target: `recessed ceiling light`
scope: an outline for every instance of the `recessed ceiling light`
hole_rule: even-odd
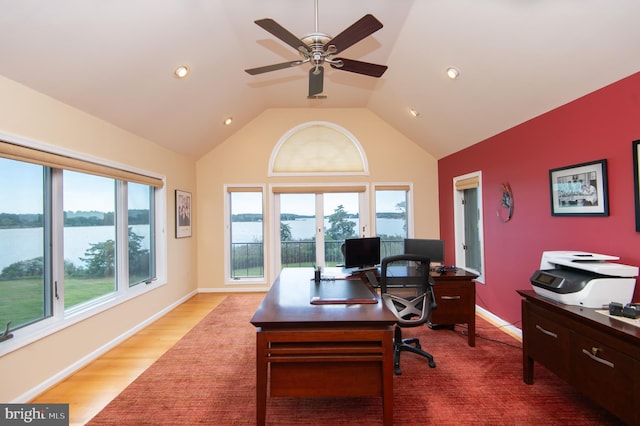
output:
[[[416,110],[412,108],[409,108],[409,113],[414,117],[418,117],[420,115],[419,111]]]
[[[179,66],[174,72],[175,76],[178,78],[184,78],[189,74],[190,70],[188,66]]]
[[[228,125],[227,126],[231,124],[233,120],[233,118],[231,117],[227,117],[224,121],[224,125]]]
[[[455,79],[459,78],[460,74],[460,72],[457,68],[453,67],[449,67],[446,71],[447,75],[450,79]]]

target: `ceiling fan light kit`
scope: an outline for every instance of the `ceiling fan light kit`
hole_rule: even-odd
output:
[[[323,92],[324,68],[325,63],[336,69],[378,78],[382,76],[388,67],[381,65],[344,58],[334,58],[335,55],[343,51],[377,31],[383,27],[382,23],[369,13],[336,36],[332,38],[328,35],[318,31],[318,21],[317,0],[315,0],[315,32],[308,34],[302,38],[298,38],[271,18],[260,19],[253,22],[296,50],[303,59],[244,70],[251,75],[255,75],[301,65],[307,63],[311,65],[309,73],[309,85],[308,98],[313,99],[324,98],[327,96],[317,96]]]

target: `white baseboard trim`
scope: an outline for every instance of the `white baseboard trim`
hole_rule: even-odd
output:
[[[493,324],[520,341],[522,341],[522,331],[510,323],[505,321],[499,317],[483,308],[476,305],[476,310],[477,314],[489,322]]]
[[[10,403],[26,403],[87,365],[135,334],[174,309],[198,293],[197,290],[190,293],[168,306],[104,345],[75,362],[21,395]]]
[[[197,292],[200,293],[266,293],[270,290],[264,286],[259,288],[245,287],[223,288],[198,288]]]

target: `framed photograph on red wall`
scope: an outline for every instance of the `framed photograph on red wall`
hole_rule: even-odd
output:
[[[639,161],[640,155],[640,140],[637,140],[632,143],[633,173],[634,173],[634,187],[635,209],[635,214],[636,232],[640,232],[640,171],[639,169],[640,165]]]
[[[605,159],[549,170],[551,197],[551,212],[553,216],[609,216],[607,181],[607,163]]]

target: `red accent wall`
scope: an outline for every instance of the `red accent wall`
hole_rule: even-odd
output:
[[[635,213],[632,150],[632,141],[640,139],[640,72],[440,160],[438,164],[439,181],[440,233],[445,242],[447,263],[454,263],[453,178],[474,171],[482,171],[482,194],[484,226],[485,284],[477,284],[477,304],[511,324],[521,319],[519,289],[531,289],[530,276],[539,266],[542,252],[548,250],[577,250],[619,256],[621,263],[640,266],[640,234],[635,231]],[[551,217],[549,169],[606,159],[608,169],[609,217]],[[514,215],[510,222],[503,223],[496,214],[501,202],[501,182],[510,183],[514,196]],[[633,301],[640,301],[640,287],[637,283]]]

